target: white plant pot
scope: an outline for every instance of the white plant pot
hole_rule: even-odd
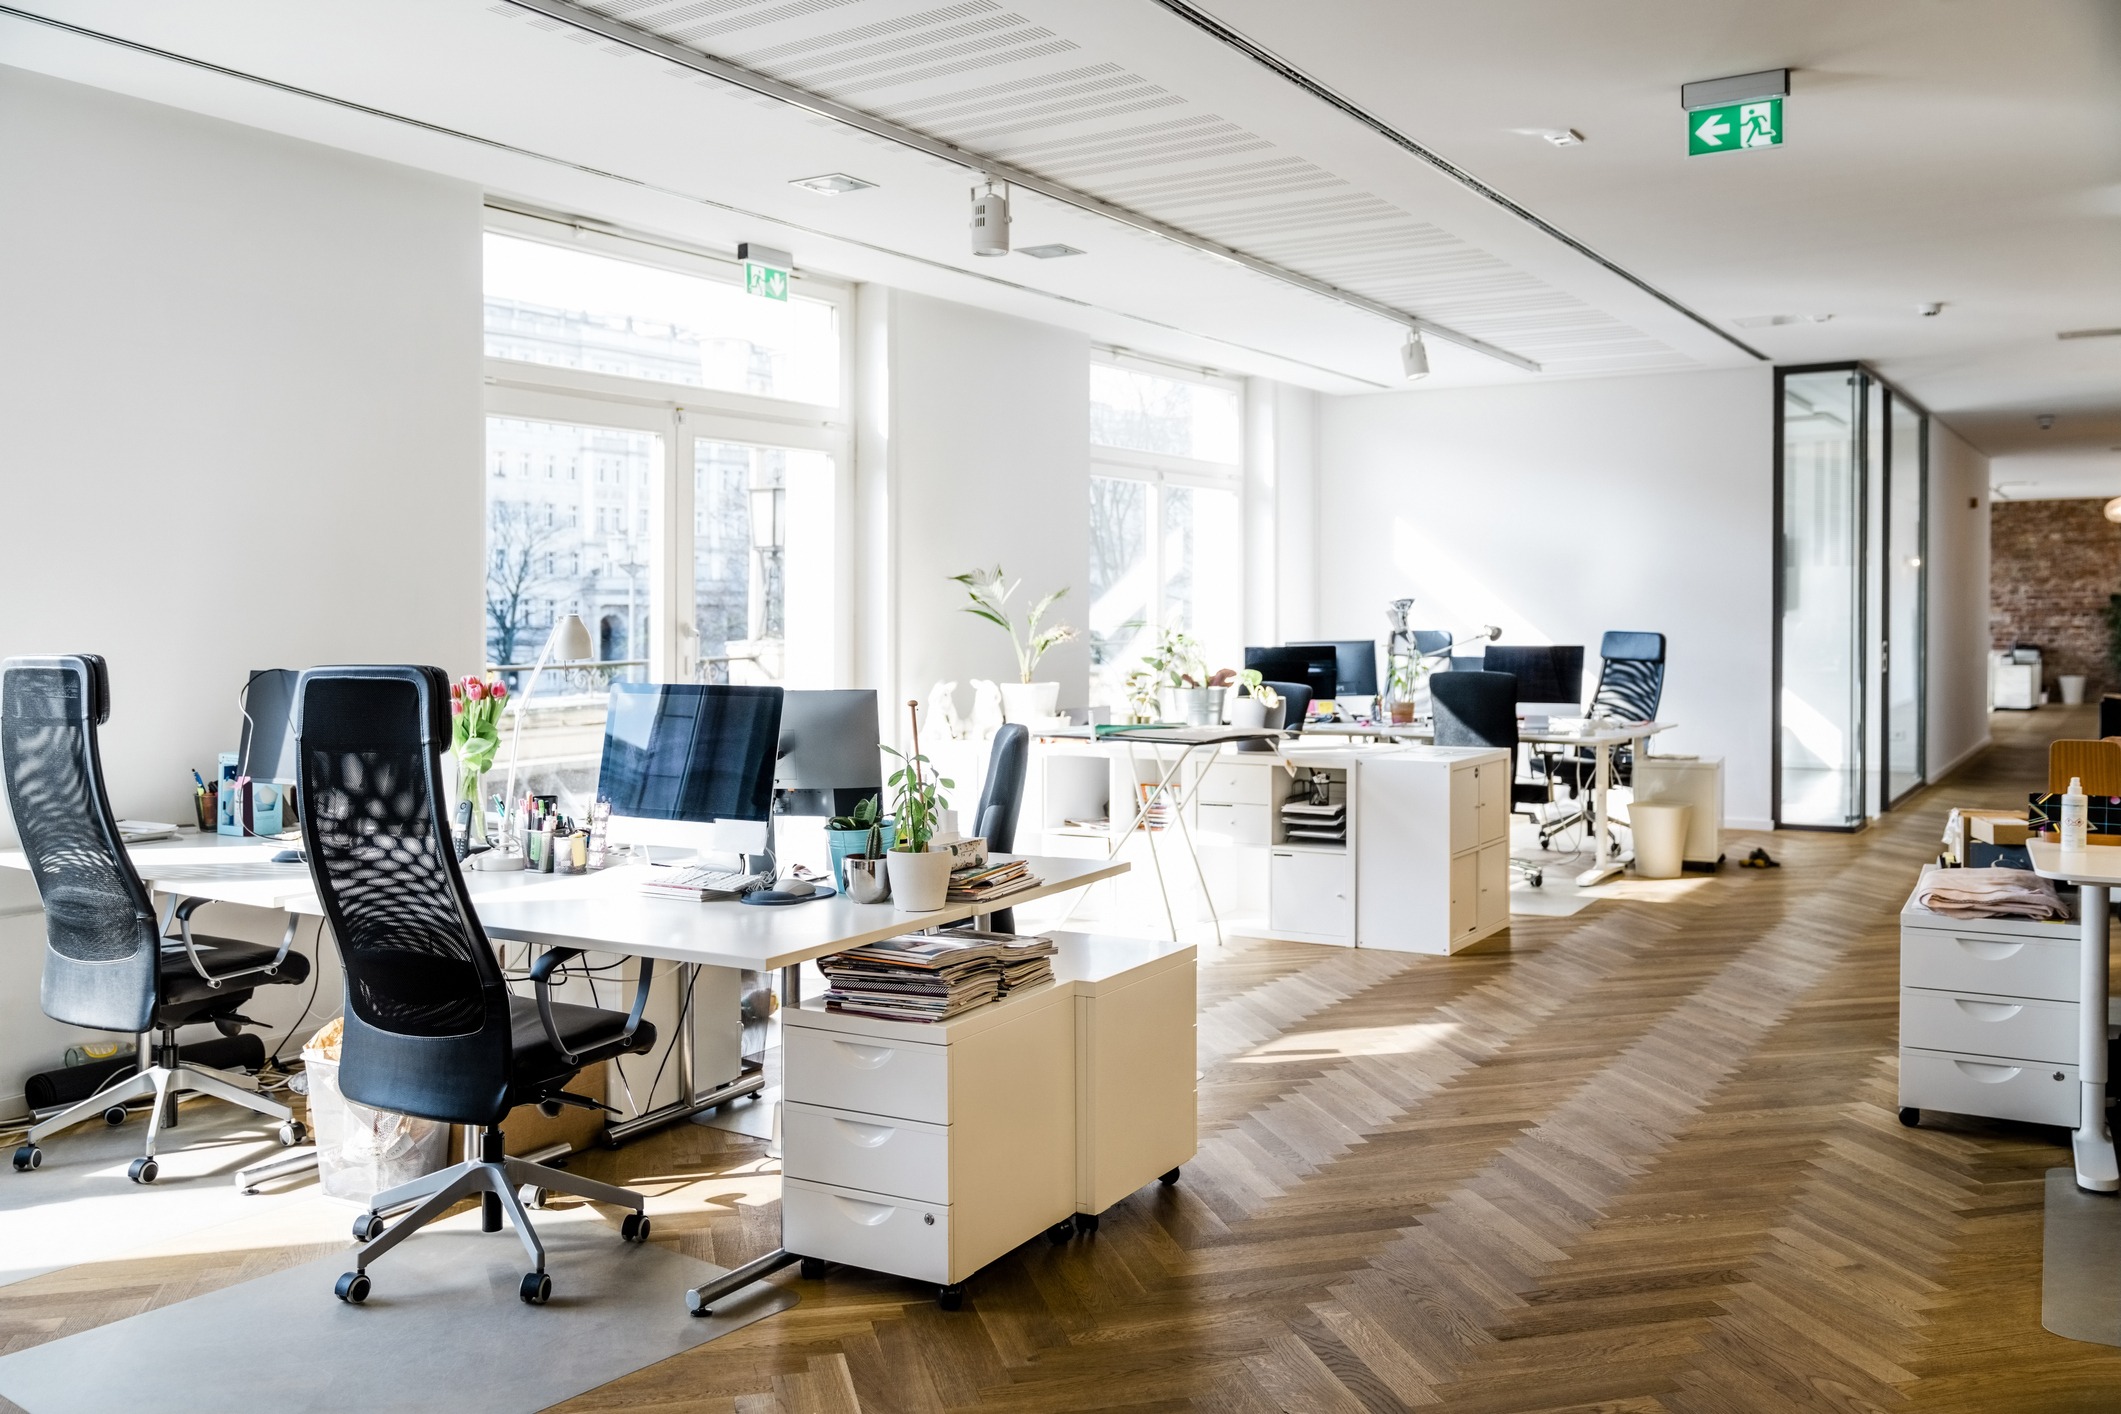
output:
[[[1266,723],[1266,707],[1257,699],[1248,695],[1229,698],[1229,725],[1241,728],[1263,728]]]
[[[887,855],[889,881],[893,904],[899,911],[927,912],[941,910],[947,902],[947,891],[953,856],[947,852],[937,851],[914,853],[894,851]]]
[[[1004,718],[1011,723],[1031,724],[1043,721],[1056,715],[1061,684],[1057,681],[1007,682],[999,684]]]

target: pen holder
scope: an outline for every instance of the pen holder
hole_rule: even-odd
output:
[[[214,784],[210,783],[207,787],[195,790],[195,812],[198,829],[203,833],[215,833],[218,825],[217,792]]]

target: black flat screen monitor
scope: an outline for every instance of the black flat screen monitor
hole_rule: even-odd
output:
[[[1510,673],[1517,677],[1516,700],[1519,704],[1581,705],[1584,649],[1581,645],[1516,646],[1490,643],[1486,648],[1483,666],[1486,671]]]
[[[615,684],[611,690],[596,798],[609,802],[613,816],[706,824],[721,820],[769,821],[783,706],[784,689],[770,686]]]
[[[877,693],[872,689],[844,690],[790,690],[785,693],[780,721],[779,756],[773,777],[783,815],[832,816],[851,814],[862,799],[881,796],[883,781],[880,750]]]
[[[252,671],[243,695],[243,721],[239,749],[239,773],[261,781],[293,780],[296,776],[297,755],[293,722],[294,689],[299,675],[295,670],[272,669]]]
[[[1331,647],[1336,653],[1336,681],[1332,697],[1337,698],[1353,698],[1374,697],[1378,695],[1377,644],[1374,640],[1343,640],[1290,645],[1298,648]]]
[[[1312,701],[1327,701],[1333,699],[1338,672],[1338,656],[1332,644],[1247,647],[1244,654],[1244,667],[1261,671],[1264,681],[1289,683],[1310,687]]]

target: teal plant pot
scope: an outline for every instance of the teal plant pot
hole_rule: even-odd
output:
[[[837,888],[844,894],[847,887],[842,862],[848,857],[861,855],[866,848],[869,834],[868,829],[850,830],[828,830],[826,831],[830,852],[830,872]],[[888,852],[895,842],[895,823],[887,819],[882,824],[880,830],[882,848]]]

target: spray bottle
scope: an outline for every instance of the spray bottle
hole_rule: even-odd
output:
[[[2063,851],[2081,851],[2087,847],[2088,821],[2088,802],[2078,777],[2072,777],[2067,792],[2062,796],[2060,824],[2060,846]]]

